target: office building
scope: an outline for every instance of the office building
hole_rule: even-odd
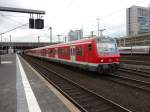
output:
[[[70,30],[70,32],[68,34],[70,42],[71,41],[78,40],[83,38],[83,33],[82,29],[80,30],[74,30],[76,31]]]
[[[150,32],[150,8],[135,6],[133,6],[127,9],[127,14],[126,12],[127,16],[127,24],[126,22],[127,28],[127,36],[134,36],[136,35]]]

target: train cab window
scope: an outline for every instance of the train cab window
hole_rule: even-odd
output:
[[[89,44],[88,46],[88,50],[91,51],[92,49],[92,44]]]
[[[78,56],[82,56],[82,48],[77,48],[77,54]]]

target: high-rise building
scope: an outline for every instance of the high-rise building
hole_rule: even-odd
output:
[[[78,40],[82,38],[83,38],[83,33],[82,29],[80,30],[74,30],[76,31],[70,30],[70,32],[68,34],[70,42],[71,41]]]
[[[127,24],[126,22],[127,28],[127,34],[128,36],[132,36],[144,33],[146,33],[150,32],[150,8],[135,6],[131,6],[133,7],[127,8],[127,14],[126,12],[127,16],[126,15],[127,19]]]

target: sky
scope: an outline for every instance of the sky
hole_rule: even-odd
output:
[[[56,42],[58,38],[57,37],[58,34],[63,35],[67,35],[68,32],[72,29],[74,30],[82,28],[84,33],[84,37],[89,36],[91,31],[94,31],[94,34],[97,35],[97,30],[98,22],[97,18],[100,18],[99,23],[100,29],[106,29],[103,33],[104,35],[112,37],[119,37],[126,36],[126,8],[128,8],[134,5],[140,6],[147,7],[150,5],[150,1],[148,0],[0,0],[0,6],[5,7],[12,7],[29,9],[42,10],[46,11],[46,14],[42,16],[45,22],[45,26],[43,30],[36,30],[30,29],[29,30],[28,25],[21,28],[8,33],[2,35],[2,41],[9,41],[9,37],[11,34],[12,38],[12,41],[19,42],[37,42],[38,40],[37,36],[40,36],[40,41],[43,42],[49,42],[49,32],[48,28],[51,27],[53,28],[53,42]],[[30,15],[28,14],[16,13],[4,12],[0,12],[0,33],[2,33],[18,26],[28,23]],[[62,35],[61,40],[63,40],[63,36]],[[36,15],[34,15],[34,18],[36,18]]]

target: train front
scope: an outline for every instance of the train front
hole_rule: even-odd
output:
[[[106,73],[115,72],[117,69],[119,65],[120,59],[120,55],[117,47],[117,43],[116,43],[115,39],[111,38],[97,38],[96,41],[97,52],[99,65],[97,69],[99,73]]]

